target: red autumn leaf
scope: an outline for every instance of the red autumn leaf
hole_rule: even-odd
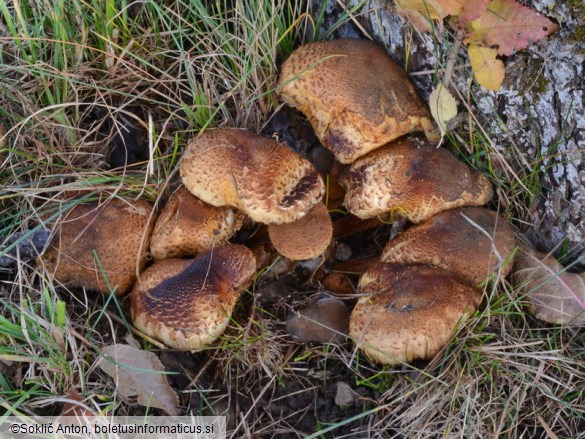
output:
[[[558,26],[545,17],[533,10],[518,3],[514,0],[495,0],[490,3],[486,12],[479,18],[471,22],[467,27],[467,42],[481,42],[488,46],[497,46],[498,55],[511,55],[516,51],[526,48],[532,43],[540,40],[556,30]]]
[[[462,27],[468,23],[477,19],[481,17],[486,11],[491,0],[467,0],[462,6],[462,14],[460,22],[458,27]]]

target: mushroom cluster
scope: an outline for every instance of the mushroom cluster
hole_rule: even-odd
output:
[[[415,225],[388,243],[380,261],[366,271],[357,285],[361,296],[350,317],[349,335],[367,355],[377,361],[390,364],[431,358],[443,347],[458,324],[470,316],[481,303],[481,290],[476,287],[494,273],[507,274],[515,244],[513,230],[491,210],[480,208],[492,198],[492,188],[489,180],[458,160],[446,150],[435,148],[423,140],[405,136],[417,131],[428,131],[430,123],[429,114],[402,70],[392,62],[382,47],[366,40],[339,40],[308,44],[295,51],[282,67],[280,94],[284,101],[305,113],[323,145],[332,151],[338,161],[349,166],[342,173],[338,181],[346,191],[343,204],[350,213],[362,219],[384,216],[403,217]]]
[[[122,294],[130,290],[131,314],[135,327],[147,335],[177,349],[200,350],[214,341],[226,328],[237,300],[255,276],[257,265],[255,255],[245,246],[227,243],[247,220],[267,225],[274,247],[289,259],[310,259],[322,254],[332,241],[332,227],[330,217],[322,200],[325,190],[323,180],[311,163],[279,142],[239,129],[218,129],[204,132],[190,142],[183,157],[180,170],[183,184],[172,194],[155,223],[151,205],[144,201],[130,202],[115,198],[99,205],[95,203],[77,204],[59,224],[56,236],[42,259],[57,281],[72,287],[81,287]],[[148,248],[154,262],[145,272]],[[136,282],[137,272],[142,272]]]
[[[309,259],[322,254],[332,239],[331,222],[322,200],[325,190],[323,180],[310,162],[277,141],[240,129],[216,129],[203,132],[188,144],[180,168],[183,187],[174,193],[158,219],[151,241],[151,250],[157,263],[144,272],[131,294],[131,311],[135,326],[150,336],[176,348],[198,350],[213,342],[226,327],[237,299],[254,277],[257,266],[255,256],[248,248],[238,245],[224,246],[247,219],[267,226],[272,243],[279,252],[291,259]],[[194,255],[204,251],[193,260],[166,259]],[[182,244],[175,246],[174,239]]]
[[[410,226],[386,245],[380,258],[365,271],[357,285],[360,297],[349,319],[349,335],[372,360],[391,364],[433,357],[447,342],[456,327],[481,305],[481,285],[489,278],[507,276],[516,244],[511,226],[484,205],[493,197],[490,182],[444,149],[438,149],[414,133],[432,130],[429,113],[401,68],[394,64],[382,47],[364,40],[338,40],[308,44],[297,49],[283,65],[277,92],[283,101],[305,113],[321,143],[335,155],[339,188],[346,209],[358,223],[400,217],[410,222]],[[58,281],[68,285],[122,294],[130,290],[131,315],[137,329],[175,349],[200,350],[214,341],[225,330],[239,296],[249,286],[259,266],[259,259],[248,247],[228,242],[246,223],[264,224],[273,247],[287,259],[301,260],[321,257],[332,242],[332,221],[323,200],[326,188],[321,175],[307,159],[275,140],[240,129],[215,129],[202,132],[187,145],[180,167],[182,185],[172,194],[156,220],[149,203],[114,199],[102,204],[79,204],[60,223],[53,243],[42,259]],[[347,316],[347,308],[328,299],[317,302]],[[148,248],[154,262],[144,272]],[[330,333],[313,339],[329,340]]]

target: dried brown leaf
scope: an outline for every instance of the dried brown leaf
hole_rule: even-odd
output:
[[[97,416],[97,413],[93,410],[87,407],[87,406],[84,402],[83,396],[73,389],[70,389],[65,396],[69,400],[65,402],[61,411],[60,416],[69,416],[82,418],[87,417],[93,416]]]
[[[161,409],[171,416],[178,414],[178,397],[167,381],[162,363],[154,353],[135,348],[124,344],[115,344],[103,348],[102,353],[105,357],[100,360],[99,367],[114,379],[117,389],[123,397],[132,399],[137,397],[137,402],[142,405]]]

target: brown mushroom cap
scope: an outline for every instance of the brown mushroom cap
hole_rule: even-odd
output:
[[[181,174],[184,184],[189,191],[205,202],[215,206],[229,205],[241,209],[253,220],[266,224],[279,224],[291,222],[301,217],[323,198],[325,189],[323,181],[310,162],[280,143],[260,136],[245,130],[233,129],[207,130],[189,143],[181,164]]]
[[[173,348],[193,350],[200,350],[212,342],[223,333],[228,323],[237,299],[251,281],[255,274],[256,265],[254,257],[249,249],[240,245],[230,245],[202,253],[192,260],[169,259],[158,262],[143,272],[131,293],[131,313],[134,324],[139,330]]]
[[[421,130],[431,125],[429,112],[423,104],[402,68],[392,61],[382,46],[366,40],[352,39],[338,39],[307,44],[297,49],[283,64],[279,85],[279,93],[283,101],[297,108],[307,116],[317,136],[324,145],[332,151],[341,163],[351,163],[364,154],[386,143],[412,131]]]
[[[576,326],[585,326],[585,273],[570,273],[553,257],[544,253],[528,249],[521,249],[516,256],[513,277],[514,283],[526,297],[529,303],[529,312],[535,317],[546,322]]]
[[[468,318],[479,306],[482,294],[474,288],[461,281],[448,271],[429,265],[399,265],[380,263],[367,271],[360,280],[358,287],[359,291],[364,294],[359,300],[351,315],[350,322],[350,335],[358,345],[369,357],[378,362],[392,365],[417,359],[430,359],[446,344],[458,324]]]
[[[161,212],[155,225],[151,240],[151,255],[155,261],[172,258],[180,258],[188,256],[194,256],[202,252],[227,244],[227,240],[242,226],[245,215],[239,210],[225,206],[217,207],[208,205],[192,195],[185,187],[181,187],[172,194],[164,208]]]
[[[391,211],[415,223],[419,223],[442,211],[462,206],[473,206],[482,205],[489,201],[492,195],[492,186],[487,178],[471,169],[448,151],[428,145],[417,147],[411,139],[402,139],[382,147],[357,160],[349,168],[342,176],[341,183],[347,190],[344,205],[354,215],[366,219]]]
[[[476,286],[486,281],[489,275],[499,270],[498,274],[503,278],[510,272],[512,265],[510,258],[515,248],[515,238],[511,226],[495,212],[482,207],[464,207],[441,212],[420,224],[412,226],[387,243],[380,258],[382,262],[405,264],[414,263],[432,264],[453,272]]]
[[[311,259],[322,255],[331,242],[332,236],[332,223],[326,207],[323,203],[317,203],[307,214],[295,222],[279,225],[269,225],[268,228],[270,239],[276,250],[285,257],[292,260],[298,260]]]
[[[95,202],[77,205],[69,211],[59,223],[55,235],[50,246],[44,254],[42,260],[49,271],[53,273],[56,280],[71,287],[82,287],[109,293],[109,288],[94,255],[95,250],[111,288],[117,287],[114,294],[121,295],[131,289],[136,279],[136,271],[145,267],[150,235],[155,221],[149,219],[152,208],[151,204],[143,200],[133,201],[114,198],[102,204]]]

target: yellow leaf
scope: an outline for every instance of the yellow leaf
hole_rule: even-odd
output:
[[[490,90],[496,91],[500,88],[505,76],[505,68],[503,62],[496,58],[497,54],[497,50],[473,44],[468,47],[468,53],[474,75],[478,83],[484,87]]]
[[[447,122],[454,118],[457,114],[457,103],[455,99],[447,89],[446,89],[441,82],[432,92],[429,99],[429,104],[431,113],[438,125],[441,133],[442,138],[446,132],[446,128]]]
[[[442,20],[444,17],[440,15],[435,6],[433,0],[425,1],[427,0],[396,0],[396,5],[401,9],[412,11],[417,11],[426,17],[433,19],[437,19]]]

